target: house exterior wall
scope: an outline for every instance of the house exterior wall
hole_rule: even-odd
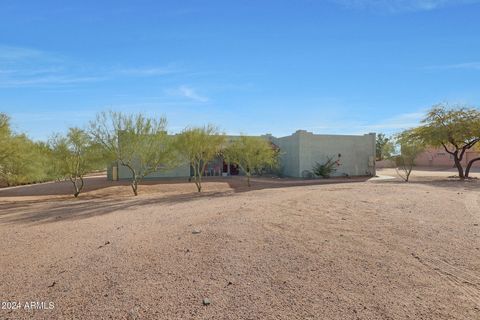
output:
[[[305,170],[311,171],[316,162],[322,163],[326,162],[328,157],[334,157],[335,161],[340,153],[340,165],[332,176],[342,176],[346,175],[353,176],[375,175],[375,133],[357,136],[351,135],[318,135],[302,130],[300,130],[289,136],[278,138],[269,135],[261,136],[269,140],[280,148],[280,168],[283,175],[289,177],[302,178]],[[190,167],[187,162],[174,169],[163,172],[155,172],[147,176],[146,179],[174,177],[190,177]],[[127,179],[131,178],[131,174],[128,168],[118,165],[118,179]],[[113,177],[112,172],[112,166],[109,166],[107,174],[109,178]],[[228,140],[233,140],[237,137],[229,136]]]
[[[338,166],[332,176],[356,176],[375,175],[375,165],[374,161],[375,151],[375,134],[368,134],[360,136],[348,135],[318,135],[305,131],[298,131],[300,143],[300,153],[299,170],[300,174],[305,170],[311,171],[316,162],[325,163],[329,157],[333,157],[333,160],[339,159],[340,166]]]
[[[333,157],[335,161],[340,153],[340,165],[332,176],[340,176],[347,175],[351,176],[368,175],[375,175],[375,165],[374,161],[375,151],[375,133],[360,136],[348,135],[318,135],[302,130],[300,130],[290,136],[278,138],[271,137],[271,141],[281,149],[280,158],[284,176],[295,177],[303,177],[303,172],[307,170],[311,171],[316,162],[322,163],[326,162],[328,157]]]
[[[395,161],[390,159],[387,159],[383,160],[376,160],[375,164],[375,168],[377,169],[384,168],[393,168],[397,167]]]
[[[301,172],[299,171],[300,145],[299,136],[294,134],[290,136],[279,138],[277,138],[270,136],[269,137],[271,141],[280,148],[280,153],[279,157],[280,167],[283,175],[291,177],[301,177]]]
[[[453,156],[448,153],[442,148],[428,148],[425,152],[421,153],[415,160],[415,166],[438,167],[453,167],[454,163]],[[461,162],[463,166],[467,165],[469,161],[475,158],[480,157],[480,152],[475,151],[471,150],[467,150]],[[480,167],[480,161],[473,163],[473,167]]]
[[[190,166],[186,161],[185,163],[173,169],[165,171],[157,171],[147,175],[144,179],[168,178],[175,177],[190,177]],[[118,179],[120,180],[127,179],[131,179],[132,177],[131,171],[125,166],[119,165],[117,171],[118,169]],[[109,175],[107,170],[107,176],[112,176],[110,173]]]

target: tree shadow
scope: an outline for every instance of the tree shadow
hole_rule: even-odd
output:
[[[462,180],[453,178],[437,179],[427,179],[429,178],[422,179],[416,178],[406,182],[398,178],[397,179],[372,181],[372,183],[380,184],[393,185],[422,185],[453,190],[461,190],[458,188],[464,188],[468,190],[475,190],[480,191],[480,179],[472,179]]]
[[[71,198],[66,199],[34,200],[21,201],[3,204],[0,213],[0,224],[39,224],[82,219],[109,214],[121,210],[151,205],[167,205],[217,197],[225,197],[240,193],[265,189],[334,184],[344,183],[363,182],[371,177],[337,178],[314,180],[267,178],[252,178],[252,186],[248,188],[245,177],[217,177],[204,180],[206,190],[200,193],[194,191],[190,192],[178,192],[166,194],[160,192],[143,195],[126,197],[114,196],[105,197],[97,196],[84,196],[77,199]],[[152,184],[189,184],[183,179],[167,180],[159,181],[147,181],[145,185]],[[223,190],[208,191],[208,182],[220,182],[225,183],[229,186],[221,189]],[[48,191],[43,191],[35,195],[50,195]],[[193,183],[188,186],[194,188]],[[128,185],[128,182],[121,182]],[[25,195],[25,191],[21,195]]]
[[[0,197],[13,197],[36,196],[73,196],[73,184],[69,181],[56,181],[54,182],[50,182],[4,188],[0,188]],[[85,177],[85,185],[82,194],[116,186],[130,186],[130,181],[128,180],[113,181],[107,180],[107,176],[94,176],[90,177]],[[140,185],[172,184],[187,183],[187,178],[171,178],[173,179],[151,180],[143,180]]]
[[[225,183],[236,192],[240,192],[270,188],[277,188],[339,183],[356,182],[362,182],[367,180],[371,177],[353,177],[349,178],[343,177],[333,177],[329,179],[313,179],[309,180],[290,178],[277,178],[255,177],[251,179],[251,187],[247,186],[246,178],[242,176],[232,176],[230,177],[203,177],[203,183],[207,184],[212,182],[221,183]],[[59,181],[4,188],[0,188],[0,199],[3,197],[21,197],[64,196],[69,197],[73,196],[73,187],[70,181]],[[107,180],[106,176],[85,177],[85,187],[81,194],[82,199],[91,199],[105,197],[106,195],[99,194],[95,195],[94,191],[119,186],[130,186],[130,180],[111,181]],[[149,186],[162,185],[169,186],[185,184],[190,184],[187,178],[163,178],[161,179],[145,179],[139,184],[140,188],[143,186]]]
[[[334,177],[326,179],[307,179],[285,178],[279,178],[273,177],[269,178],[257,177],[251,178],[251,186],[248,186],[245,177],[229,177],[224,180],[235,193],[247,192],[256,190],[282,188],[295,187],[307,186],[322,185],[339,184],[361,182],[367,181],[372,178],[369,176],[360,176],[358,177]]]
[[[170,195],[152,198],[141,197],[137,198],[119,199],[112,198],[104,199],[77,199],[50,201],[45,203],[37,202],[38,206],[32,206],[32,203],[27,204],[21,203],[15,203],[3,205],[0,214],[0,224],[40,224],[71,220],[76,220],[105,215],[117,211],[131,209],[155,204],[162,205],[166,205],[191,201],[207,198],[228,196],[233,191],[225,192],[214,192],[179,194]]]

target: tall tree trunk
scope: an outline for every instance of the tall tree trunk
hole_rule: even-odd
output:
[[[250,178],[250,173],[248,172],[246,173],[247,177],[247,183],[248,187],[251,187]]]
[[[201,171],[200,164],[198,164],[197,169],[196,185],[197,187],[198,192],[201,192],[202,187],[201,183],[203,171],[202,169]]]
[[[125,166],[131,171],[132,175],[131,187],[133,192],[135,196],[138,196],[138,181],[139,179],[136,170],[131,166],[127,164],[123,163],[121,164]]]
[[[191,166],[193,169],[193,179],[196,186],[198,192],[201,192],[201,171],[197,162],[192,162]]]
[[[453,154],[454,158],[454,162],[458,172],[460,180],[461,179],[465,179],[465,177],[463,169],[461,162],[461,161],[458,156],[458,151],[455,151]]]
[[[73,182],[75,191],[74,193],[74,197],[77,198],[80,193],[79,189],[76,182],[77,181]]]
[[[132,180],[131,188],[132,187],[133,192],[135,196],[138,196],[138,181],[136,177]]]
[[[406,174],[405,181],[408,182],[409,182],[409,180],[411,173],[413,169],[413,164],[409,166],[406,170]]]
[[[79,180],[75,179],[75,185],[76,193],[74,195],[75,197],[79,197],[78,196],[81,192],[82,191],[84,186],[84,182],[83,177],[79,177]],[[80,181],[80,185],[77,185],[77,182]]]
[[[475,158],[469,161],[465,171],[465,178],[468,178],[469,176],[470,171],[473,164],[475,162],[480,160],[480,157],[476,157],[478,158]]]
[[[79,177],[79,180],[76,176],[74,179],[71,175],[69,178],[73,185],[74,189],[74,194],[73,194],[75,198],[77,198],[81,192],[83,188],[84,184],[83,179],[82,177]],[[80,183],[80,184],[77,183],[81,182]]]

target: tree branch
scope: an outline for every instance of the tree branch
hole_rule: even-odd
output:
[[[448,154],[454,155],[454,152],[450,151],[444,143],[442,143],[442,145],[447,153],[450,153]]]
[[[480,141],[480,139],[475,139],[465,144],[465,146],[468,150],[469,149],[475,145],[476,143]]]

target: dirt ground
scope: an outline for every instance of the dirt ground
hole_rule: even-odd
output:
[[[70,186],[64,182],[0,189],[0,301],[20,302],[20,308],[12,311],[12,304],[2,303],[1,319],[480,319],[480,180],[460,181],[448,177],[455,172],[416,171],[410,183],[400,182],[393,169],[382,169],[378,178],[336,179],[309,181],[285,179],[254,179],[252,189],[246,188],[242,178],[220,178],[208,180],[204,186],[205,192],[197,195],[194,184],[179,180],[158,183],[151,181],[141,185],[139,197],[133,197],[127,183],[106,182],[104,177],[88,177],[86,192],[77,199],[69,197]]]

